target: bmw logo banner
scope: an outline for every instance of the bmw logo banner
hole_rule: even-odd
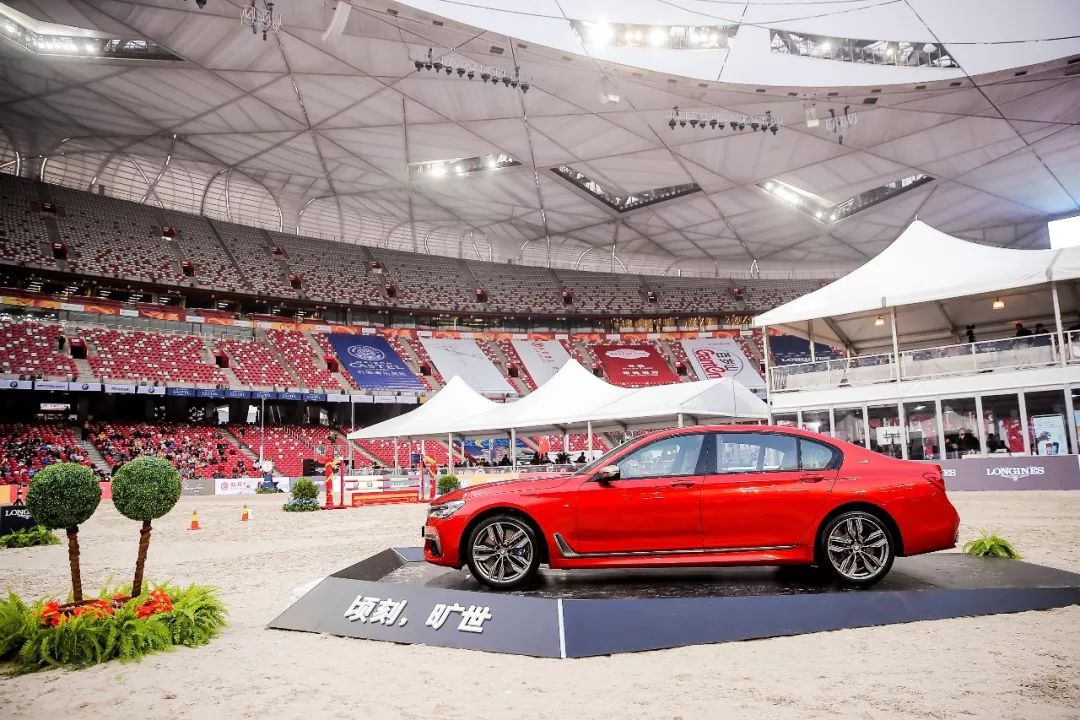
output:
[[[360,387],[368,389],[403,390],[420,391],[424,389],[420,382],[389,344],[385,338],[379,335],[367,335],[329,334],[327,336],[341,363]]]

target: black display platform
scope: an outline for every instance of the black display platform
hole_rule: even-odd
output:
[[[544,657],[579,657],[946,618],[1039,610],[1080,604],[1080,575],[1019,561],[972,557],[955,552],[898,559],[887,579],[868,590],[852,590],[822,581],[817,572],[800,568],[727,568],[583,571],[544,571],[531,587],[511,593],[489,591],[463,572],[425,564],[420,548],[391,548],[327,577],[271,622],[268,627],[398,642],[466,648]]]

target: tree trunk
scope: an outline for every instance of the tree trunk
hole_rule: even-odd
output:
[[[73,600],[77,603],[83,601],[80,566],[80,555],[78,539],[78,526],[73,526],[66,529],[69,548],[69,560],[73,592]]]
[[[136,597],[141,594],[145,561],[147,556],[151,530],[151,521],[147,520],[143,522],[140,532],[140,540],[131,596]]]

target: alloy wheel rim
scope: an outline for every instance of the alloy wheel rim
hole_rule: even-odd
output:
[[[880,523],[873,519],[861,516],[855,516],[835,525],[827,538],[826,547],[830,562],[839,574],[848,580],[866,580],[874,577],[882,571],[888,559],[890,550],[888,533]]]
[[[508,521],[497,521],[485,527],[477,536],[473,543],[471,551],[476,571],[487,580],[501,585],[519,580],[527,574],[532,563],[534,551],[533,543],[524,527]]]

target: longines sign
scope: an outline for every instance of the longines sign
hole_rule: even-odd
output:
[[[1009,457],[978,458],[940,461],[948,490],[1051,490],[1080,489],[1080,457],[1073,455],[1057,456]]]

